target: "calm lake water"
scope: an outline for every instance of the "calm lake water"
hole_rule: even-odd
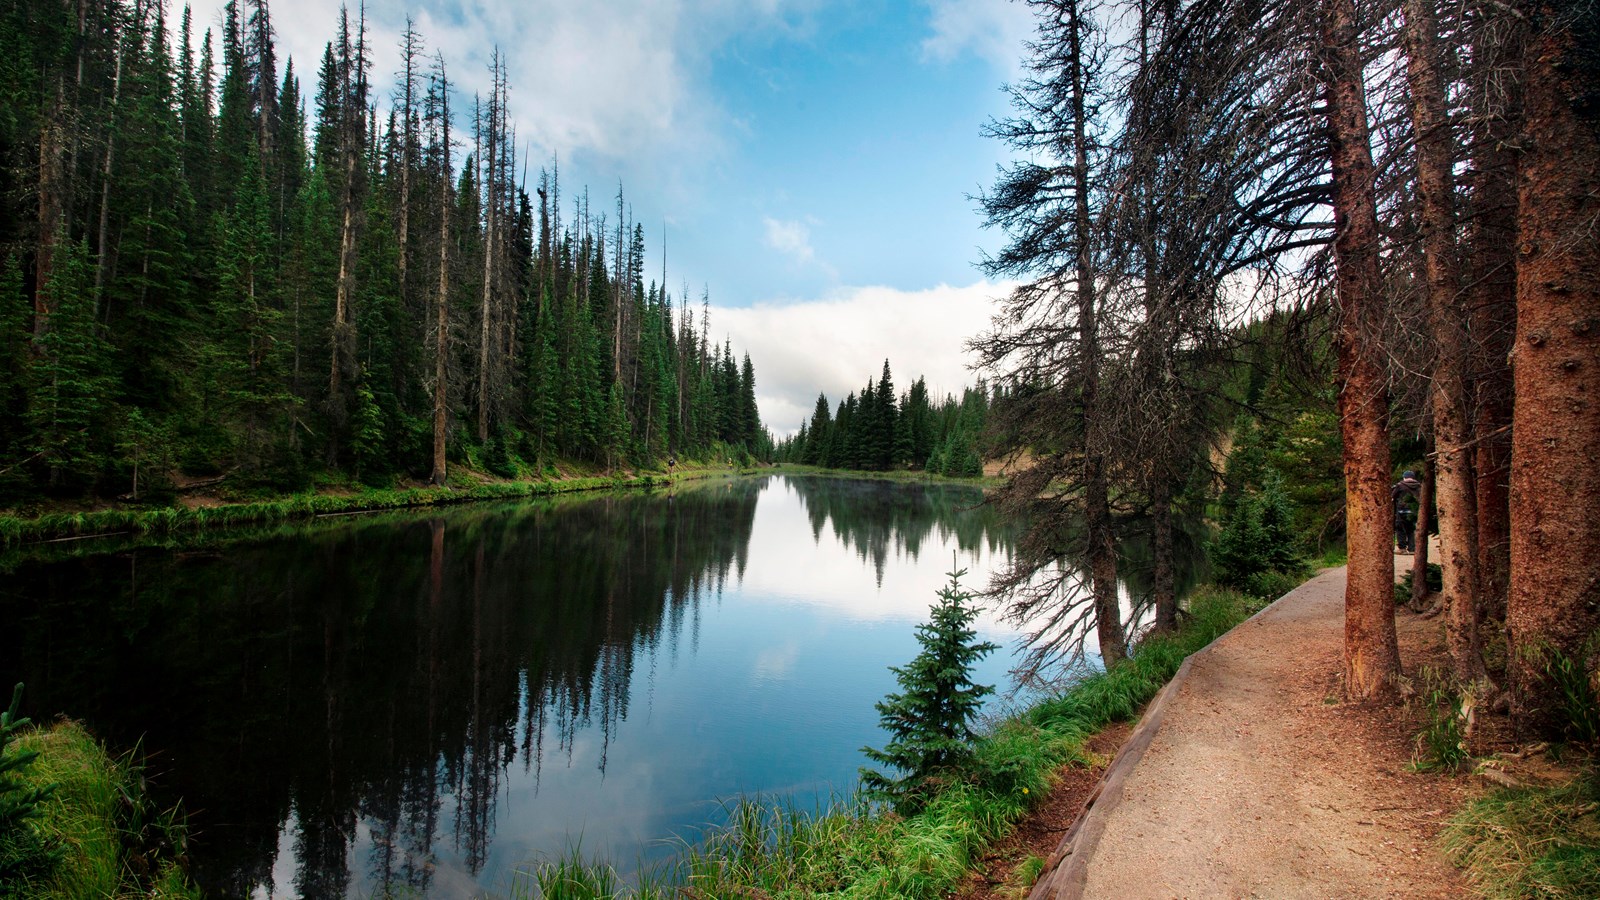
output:
[[[874,703],[897,687],[887,666],[906,663],[918,650],[914,633],[955,560],[975,590],[1006,557],[1011,538],[971,488],[816,478],[769,477],[683,484],[673,489],[339,519],[201,550],[143,549],[16,564],[0,578],[0,684],[27,681],[26,711],[39,720],[67,712],[119,749],[141,741],[164,801],[181,797],[191,820],[193,872],[210,896],[251,897],[465,896],[509,889],[516,870],[576,847],[628,869],[673,853],[672,841],[719,817],[718,799],[753,793],[792,795],[805,804],[853,788],[863,744],[883,745]],[[979,680],[1005,687],[1016,632],[985,615],[979,633],[1006,648],[984,661]]]

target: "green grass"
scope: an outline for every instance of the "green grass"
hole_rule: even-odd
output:
[[[669,473],[644,473],[628,476],[592,476],[566,479],[470,483],[451,486],[386,489],[365,488],[348,494],[308,493],[273,499],[205,507],[118,508],[88,512],[51,513],[34,517],[0,516],[0,548],[55,540],[103,536],[161,537],[187,532],[205,532],[250,525],[269,525],[346,513],[437,506],[492,500],[504,500],[609,489],[652,487],[732,472],[727,467],[699,468],[686,466]]]
[[[1536,787],[1502,790],[1470,803],[1451,820],[1443,835],[1444,848],[1464,870],[1469,882],[1484,895],[1493,898],[1600,898],[1600,771],[1591,760],[1589,768],[1569,784],[1553,787]]]
[[[1459,689],[1449,678],[1433,668],[1425,666],[1420,671],[1423,701],[1428,709],[1428,722],[1415,737],[1416,749],[1411,766],[1413,772],[1442,771],[1456,772],[1471,759],[1464,730],[1463,697]]]
[[[4,886],[31,900],[55,900],[149,898],[199,898],[174,859],[182,854],[183,830],[173,813],[150,816],[149,800],[143,793],[141,774],[128,760],[111,760],[100,743],[74,722],[62,722],[48,728],[34,729],[17,740],[20,749],[40,752],[24,776],[36,784],[58,784],[54,793],[40,804],[40,816],[35,825],[60,857],[50,875],[29,884]]]
[[[867,470],[839,469],[794,463],[779,463],[767,470],[772,473],[790,475],[816,475],[902,482],[957,484],[991,487],[1003,484],[1006,479],[987,476],[965,477],[939,475],[926,472],[900,469],[890,470]]]
[[[1083,742],[1111,722],[1131,718],[1173,675],[1185,657],[1214,640],[1254,610],[1252,600],[1233,592],[1203,587],[1190,598],[1187,622],[1179,632],[1149,637],[1125,665],[1086,678],[1061,695],[1043,701],[995,726],[977,742],[972,763],[947,781],[919,813],[906,818],[857,797],[843,798],[814,811],[798,809],[791,802],[744,798],[729,805],[726,824],[707,830],[699,842],[688,844],[669,865],[644,877],[637,888],[622,888],[611,866],[574,855],[535,870],[536,885],[523,885],[514,897],[690,897],[833,898],[863,900],[942,897],[962,881],[983,849],[1007,834],[1049,787],[1056,770],[1067,762],[1088,763]]]

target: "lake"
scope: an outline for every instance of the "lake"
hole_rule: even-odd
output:
[[[182,799],[192,827],[192,871],[208,895],[235,897],[462,897],[510,888],[515,871],[578,848],[627,872],[664,857],[722,812],[718,800],[748,794],[793,796],[805,807],[852,790],[865,746],[885,743],[874,704],[897,686],[889,669],[917,653],[915,631],[954,564],[974,591],[1006,560],[1012,536],[972,487],[775,476],[681,483],[673,488],[333,519],[209,544],[117,550],[11,564],[0,590],[0,684],[27,681],[26,712],[43,721],[61,712],[83,720],[116,750],[141,745],[163,803]],[[983,661],[978,680],[1005,688],[1017,632],[985,613],[976,628],[1005,648]]]

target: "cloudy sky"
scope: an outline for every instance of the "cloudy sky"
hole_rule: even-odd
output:
[[[961,340],[983,329],[1000,286],[986,284],[972,264],[999,239],[983,229],[970,197],[991,181],[1006,149],[979,134],[984,123],[1007,112],[1001,85],[1013,77],[1031,23],[1025,6],[1009,0],[483,0],[367,0],[377,96],[386,100],[398,62],[397,42],[409,15],[431,51],[442,53],[465,110],[474,91],[487,90],[489,57],[496,46],[509,58],[512,116],[520,144],[537,167],[559,157],[564,196],[586,184],[597,208],[611,208],[620,182],[651,247],[645,271],[659,279],[664,238],[669,289],[711,293],[714,332],[753,356],[764,422],[779,436],[795,429],[822,390],[835,402],[891,361],[901,390],[919,373],[942,393],[971,382]],[[281,60],[292,57],[306,96],[314,96],[317,62],[336,25],[337,9],[323,0],[270,0]],[[194,4],[195,31],[218,25],[222,0],[200,0]]]

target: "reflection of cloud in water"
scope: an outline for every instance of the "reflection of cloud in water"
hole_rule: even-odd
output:
[[[785,679],[790,677],[800,653],[799,645],[791,641],[780,646],[767,649],[761,652],[755,660],[754,671],[756,677],[764,680]]]
[[[976,593],[986,588],[991,574],[1010,559],[1000,535],[985,519],[987,510],[972,511],[965,534],[950,526],[951,516],[976,505],[982,498],[976,488],[784,477],[758,500],[743,587],[754,602],[796,604],[827,609],[860,621],[924,622],[938,591],[947,584],[952,561],[967,572],[961,586]],[[974,624],[985,634],[1009,636],[1019,631],[985,607]],[[876,584],[862,583],[861,566],[875,568]],[[873,515],[861,515],[853,505],[862,502],[874,506]]]

